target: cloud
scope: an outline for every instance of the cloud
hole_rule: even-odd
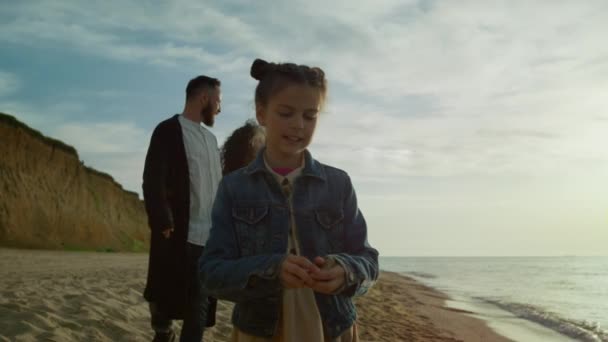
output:
[[[111,122],[94,122],[64,123],[52,129],[53,136],[75,147],[85,164],[112,175],[117,182],[129,191],[141,192],[141,179],[149,138],[149,133],[131,122],[119,121]]]
[[[145,151],[149,138],[147,132],[132,123],[126,122],[89,122],[87,123],[65,123],[60,125],[53,129],[54,133],[57,137],[66,141],[78,142],[78,150],[86,153],[114,153],[137,152]]]
[[[86,165],[109,174],[126,190],[139,193],[141,198],[142,188],[142,177],[145,160],[145,149],[144,151],[126,152],[98,153],[81,153],[81,157],[85,162]]]
[[[330,102],[315,143],[321,155],[336,163],[370,175],[382,169],[398,175],[481,173],[521,170],[528,170],[530,160],[540,159],[555,165],[555,141],[573,141],[577,135],[572,129],[607,107],[607,101],[601,91],[607,84],[602,74],[608,69],[603,57],[608,54],[608,46],[602,43],[608,25],[598,13],[606,6],[603,2],[567,3],[558,4],[497,2],[492,5],[471,1],[456,4],[448,2],[392,1],[353,3],[347,2],[295,1],[251,8],[237,1],[214,5],[184,0],[155,6],[132,2],[113,1],[83,6],[71,1],[30,3],[8,6],[15,19],[4,22],[0,38],[15,42],[44,42],[61,43],[85,53],[121,61],[147,63],[152,66],[187,69],[204,66],[232,79],[247,78],[247,68],[253,57],[260,56],[273,60],[294,60],[322,66],[327,72],[330,82]],[[368,162],[362,167],[350,160],[345,150],[360,155]],[[242,103],[233,106],[235,112],[248,107]],[[234,93],[243,93],[240,87]]]
[[[10,115],[14,116],[19,120],[47,135],[52,134],[52,128],[67,121],[70,116],[82,115],[86,110],[86,106],[82,103],[69,101],[64,101],[60,100],[54,103],[46,104],[42,104],[28,103],[24,101],[8,100],[4,100],[0,99],[0,111]]]
[[[0,97],[4,97],[10,95],[19,90],[21,86],[21,82],[19,78],[15,74],[5,71],[0,70]]]
[[[38,2],[12,4],[6,11],[14,16],[10,19],[2,22],[0,39],[9,42],[34,46],[38,46],[41,42],[50,48],[60,44],[87,54],[128,62],[142,62],[170,67],[211,65],[216,66],[218,71],[229,71],[234,69],[234,61],[239,62],[238,58],[229,52],[224,53],[212,52],[207,48],[210,38],[219,36],[200,31],[211,28],[220,32],[223,26],[235,28],[234,20],[227,20],[213,11],[207,11],[197,18],[200,24],[187,31],[184,22],[194,23],[193,15],[181,17],[186,14],[175,10],[178,7],[162,8],[148,8],[148,15],[142,15],[142,8],[134,3],[122,2],[107,2],[102,5],[94,4],[83,6],[77,2]],[[44,17],[38,16],[41,12],[45,13]],[[193,36],[200,37],[197,41]],[[206,23],[201,27],[200,22]]]
[[[82,113],[86,112],[84,104],[76,102],[60,102],[46,106],[40,106],[18,102],[0,101],[0,111],[12,115],[29,126],[40,131],[45,135],[58,139],[76,148],[80,158],[87,165],[109,174],[126,189],[137,192],[141,192],[141,176],[150,133],[139,127],[135,123],[126,121],[95,122],[89,121],[75,121],[70,117],[82,117]]]
[[[508,139],[513,138],[517,139],[521,138],[544,139],[559,139],[560,135],[549,132],[536,130],[526,129],[500,130],[502,129],[482,129],[478,131],[479,136],[489,138],[493,138]]]
[[[219,142],[253,113],[253,82],[247,74],[251,61],[258,56],[273,61],[292,61],[323,67],[329,79],[329,101],[320,121],[311,150],[322,161],[347,170],[352,177],[374,236],[399,236],[395,241],[410,241],[408,233],[428,231],[453,240],[446,227],[458,227],[458,235],[481,236],[498,230],[519,238],[542,226],[542,241],[557,221],[576,222],[579,229],[588,233],[600,226],[586,215],[586,207],[605,208],[605,195],[600,191],[608,168],[606,124],[608,77],[608,46],[604,42],[608,27],[606,1],[567,2],[467,1],[452,2],[387,0],[365,2],[305,0],[252,4],[238,0],[212,4],[189,0],[160,3],[112,0],[85,4],[72,0],[14,2],[3,6],[0,16],[0,40],[15,49],[60,55],[67,63],[84,56],[103,60],[107,79],[114,79],[113,70],[135,65],[133,76],[151,85],[144,90],[114,89],[111,84],[81,84],[38,101],[19,97],[19,89],[28,85],[24,74],[0,74],[0,110],[12,113],[34,127],[77,147],[86,164],[111,174],[128,189],[138,191],[150,129],[161,118],[140,113],[165,113],[181,102],[183,90],[169,94],[177,82],[169,79],[202,70],[222,78],[225,106],[214,130]],[[414,243],[406,253],[440,253],[456,247],[430,237],[434,248],[430,252]],[[409,227],[400,234],[402,218]],[[382,248],[393,246],[385,240]],[[13,76],[18,82],[6,82]]]
[[[478,2],[451,3],[383,1],[379,3],[367,2],[355,5],[345,2],[296,1],[255,7],[239,7],[239,1],[216,7],[194,1],[181,1],[152,6],[120,1],[78,6],[74,2],[34,3],[15,6],[16,18],[3,26],[3,38],[22,42],[34,39],[60,41],[89,53],[122,60],[139,61],[175,66],[185,63],[214,66],[223,71],[245,71],[253,56],[264,56],[270,59],[289,59],[318,64],[331,71],[329,78],[360,92],[393,101],[399,97],[417,95],[433,98],[445,110],[471,110],[498,96],[524,93],[557,80],[568,81],[584,71],[589,63],[597,67],[598,57],[607,51],[601,42],[606,25],[600,16],[594,15],[601,2],[572,5],[559,5],[544,3],[514,5],[509,2],[500,2],[491,7]],[[46,14],[42,21],[35,13],[42,9]],[[547,13],[541,19],[533,13]],[[584,39],[564,39],[581,35]],[[553,85],[557,89],[563,81]]]

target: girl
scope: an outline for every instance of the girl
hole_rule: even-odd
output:
[[[258,122],[266,129],[266,145],[250,165],[224,177],[219,187],[212,214],[212,229],[201,263],[201,275],[205,288],[215,297],[236,302],[232,316],[234,341],[357,341],[356,311],[351,298],[365,293],[378,277],[378,252],[367,243],[367,226],[358,206],[349,176],[343,171],[323,164],[314,159],[308,150],[327,91],[327,84],[323,70],[302,65],[268,63],[258,59],[251,66],[251,76],[259,81],[255,93],[256,115]]]
[[[263,146],[265,142],[265,137],[263,129],[256,123],[252,120],[247,120],[244,125],[236,129],[226,140],[220,151],[222,166],[222,173],[224,176],[231,172],[247,165],[254,160],[258,152]]]

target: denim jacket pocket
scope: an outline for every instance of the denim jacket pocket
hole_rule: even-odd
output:
[[[343,228],[344,215],[341,210],[331,209],[319,209],[315,211],[315,218],[317,223],[321,228],[323,236],[329,245],[329,253],[334,253],[341,252],[344,247],[343,243],[344,239],[344,226]]]
[[[236,207],[232,209],[232,215],[234,219],[237,238],[239,246],[242,256],[248,256],[263,253],[266,246],[266,239],[267,233],[269,206],[257,206],[255,207]]]

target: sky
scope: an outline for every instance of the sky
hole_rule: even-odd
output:
[[[159,1],[112,0],[85,3],[76,0],[18,1],[0,0],[0,112],[9,113],[37,130],[74,146],[85,164],[112,175],[126,189],[141,193],[141,174],[151,132],[158,122],[183,110],[185,86],[190,78],[202,73],[222,80],[223,108],[212,129],[221,145],[231,131],[253,116],[254,81],[248,72],[254,58],[323,67],[329,81],[329,96],[310,150],[319,161],[347,170],[353,181],[361,210],[367,220],[370,243],[384,256],[475,256],[608,255],[608,3],[604,1],[412,1],[408,0],[346,1],[230,1],[206,2],[195,0]]]

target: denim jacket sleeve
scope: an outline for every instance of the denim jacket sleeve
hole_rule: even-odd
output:
[[[349,176],[345,175],[345,190],[343,207],[344,211],[345,245],[345,252],[331,255],[345,269],[346,277],[345,283],[340,294],[348,296],[357,296],[365,294],[373,285],[378,278],[379,272],[378,255],[378,251],[370,246],[367,239],[367,226],[364,218],[358,207],[356,195]]]
[[[237,302],[266,297],[270,295],[279,294],[282,289],[279,278],[280,266],[286,255],[282,254],[270,254],[241,257],[239,252],[238,245],[231,212],[232,200],[225,178],[219,185],[212,213],[212,226],[209,237],[199,264],[200,277],[203,285],[210,295],[217,298]]]

